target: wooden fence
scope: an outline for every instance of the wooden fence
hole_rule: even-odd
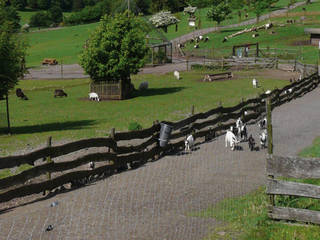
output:
[[[288,157],[273,156],[273,157],[267,159],[267,174],[271,177],[268,178],[267,191],[271,198],[271,205],[269,209],[269,217],[278,220],[283,220],[298,221],[302,222],[320,224],[320,211],[285,207],[279,207],[275,206],[274,195],[286,195],[300,197],[304,197],[316,199],[320,199],[320,186],[309,184],[280,180],[274,178],[281,177],[288,178],[311,179],[320,179],[320,159],[310,158]]]
[[[158,139],[159,137],[160,125],[157,121],[149,128],[137,131],[125,132],[118,132],[112,131],[111,137],[105,138],[99,138],[85,139],[58,146],[51,146],[50,144],[46,147],[27,154],[16,156],[0,157],[0,169],[12,168],[25,164],[35,165],[35,161],[50,158],[51,160],[39,165],[37,165],[16,175],[0,179],[0,202],[8,201],[12,199],[53,189],[76,180],[80,180],[92,176],[101,175],[107,172],[114,172],[124,168],[129,164],[135,165],[143,164],[149,160],[156,159],[160,156],[170,151],[183,149],[185,136],[195,130],[195,138],[197,139],[210,135],[214,132],[216,137],[222,134],[234,124],[237,118],[243,117],[245,122],[255,121],[265,113],[265,99],[271,96],[271,103],[273,108],[283,104],[295,98],[302,96],[315,88],[319,85],[320,80],[317,74],[313,75],[279,89],[273,90],[270,95],[264,93],[255,98],[249,99],[231,107],[225,107],[221,106],[203,113],[198,113],[177,122],[167,122],[173,126],[173,128],[169,144],[163,148],[159,147]],[[83,149],[88,149],[95,147],[108,147],[111,151],[87,154],[69,162],[55,162],[54,158],[74,152]],[[77,170],[70,172],[70,170],[91,162],[103,162],[103,165],[92,170]],[[39,182],[33,182],[29,183],[27,181],[51,173],[60,173],[57,177]],[[128,146],[128,141],[140,139],[140,144],[136,145]],[[243,115],[246,110],[248,115]],[[292,88],[292,92],[286,91]],[[123,140],[127,145],[123,145]]]

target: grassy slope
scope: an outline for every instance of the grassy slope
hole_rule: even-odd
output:
[[[192,215],[203,217],[212,217],[226,222],[227,223],[216,229],[205,239],[232,239],[236,236],[237,239],[242,239],[249,240],[253,239],[262,240],[290,240],[294,239],[301,240],[309,240],[320,239],[320,226],[314,225],[304,225],[298,226],[282,224],[282,222],[270,221],[267,215],[267,207],[269,203],[268,197],[265,193],[265,188],[260,188],[255,192],[238,198],[225,200],[221,202],[216,206],[209,208],[197,213],[192,213]],[[320,201],[308,198],[302,198],[282,196],[276,196],[276,205],[279,206],[308,209],[311,210],[320,210]],[[320,157],[320,138],[316,138],[313,143],[313,145],[303,150],[299,155],[303,157]],[[320,185],[320,180],[298,180],[290,179],[291,181],[295,181]],[[225,232],[224,236],[220,236],[219,232]]]
[[[25,34],[29,40],[31,46],[28,50],[27,65],[29,67],[39,66],[39,65],[43,58],[49,58],[51,57],[56,58],[66,64],[77,63],[79,54],[85,41],[89,37],[89,33],[94,30],[98,23],[93,24],[91,24],[68,27],[62,29],[50,31],[45,31]],[[171,39],[193,31],[193,30],[188,27],[187,22],[188,16],[181,13],[177,13],[182,20],[179,24],[178,32],[175,32],[175,26],[168,27],[168,33],[164,34],[167,38]],[[201,16],[202,28],[205,28],[214,26],[213,22],[208,21],[206,17],[207,9],[200,9],[197,14]],[[238,22],[238,17],[235,12],[232,19],[229,19],[221,23],[221,25],[226,25]],[[286,6],[289,0],[280,0],[272,10],[274,10]],[[23,22],[27,21],[30,18],[31,12],[20,12]],[[255,17],[253,13],[249,11],[249,18]]]
[[[177,120],[185,118],[192,105],[195,105],[196,112],[205,111],[216,107],[220,100],[224,106],[230,106],[238,103],[242,97],[254,97],[262,89],[252,89],[251,80],[255,72],[243,72],[243,80],[234,80],[211,83],[205,83],[197,81],[203,78],[204,73],[194,71],[182,73],[182,81],[176,81],[171,73],[166,75],[139,75],[134,77],[134,83],[136,87],[143,81],[148,81],[150,88],[143,95],[124,101],[104,101],[99,103],[79,100],[81,98],[87,99],[88,89],[88,80],[66,80],[62,81],[30,80],[21,81],[17,87],[22,88],[30,100],[22,101],[12,94],[10,98],[10,105],[11,123],[14,134],[10,136],[0,135],[0,156],[14,150],[24,148],[28,144],[35,146],[46,141],[47,136],[53,136],[53,142],[62,139],[76,139],[107,135],[113,126],[119,131],[127,130],[129,122],[138,121],[145,128],[150,126],[154,120]],[[271,89],[275,86],[280,87],[286,85],[287,81],[281,80],[261,79],[261,83],[264,89]],[[68,94],[68,98],[53,98],[53,92],[55,88],[63,88]]]

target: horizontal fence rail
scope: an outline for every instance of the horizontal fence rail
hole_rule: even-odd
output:
[[[275,177],[303,179],[320,179],[320,159],[316,158],[285,157],[278,156],[274,156],[267,159],[267,175],[272,178],[268,178],[266,193],[273,198],[278,195],[282,195],[318,199],[320,199],[320,186],[312,184],[301,183],[297,182],[274,179]],[[274,199],[269,208],[269,217],[273,219],[280,220],[298,221],[302,222],[320,224],[320,211],[310,211],[312,210],[275,206]]]
[[[121,168],[125,168],[127,164],[142,164],[150,160],[155,159],[169,151],[182,149],[184,145],[185,136],[195,131],[195,138],[205,137],[213,133],[216,137],[225,133],[225,131],[235,124],[237,118],[242,117],[245,122],[255,121],[261,117],[265,111],[265,99],[271,96],[272,108],[276,107],[303,95],[310,91],[319,85],[320,80],[317,74],[313,74],[298,81],[294,82],[280,89],[275,89],[269,94],[264,93],[255,98],[244,100],[235,106],[227,107],[220,106],[203,113],[198,113],[176,122],[165,122],[173,126],[173,131],[171,135],[170,142],[163,148],[159,147],[159,138],[160,124],[156,122],[149,128],[136,131],[126,132],[113,132],[109,138],[99,138],[85,139],[58,146],[49,146],[24,155],[3,157],[0,157],[0,169],[11,168],[26,164],[35,165],[35,161],[48,158],[53,159],[79,150],[97,147],[105,147],[104,153],[91,153],[71,161],[63,162],[48,161],[40,165],[35,166],[16,175],[0,179],[0,202],[7,201],[17,197],[20,197],[53,189],[67,183],[96,175],[102,175],[107,171],[117,171]],[[268,174],[277,176],[283,173],[280,170],[290,166],[284,159],[276,163],[271,161],[268,164]],[[49,173],[63,174],[62,175],[39,183],[26,184],[27,181]],[[68,171],[92,162],[104,162],[104,165],[92,170],[76,170],[72,172],[64,173],[64,171]],[[136,139],[141,139],[140,143],[132,146],[128,145],[124,146],[118,145],[123,141],[135,140]],[[310,160],[310,171],[316,176],[320,176],[320,172],[312,172],[317,162]],[[293,177],[298,176],[292,167],[287,175]],[[305,161],[299,165],[309,166]],[[310,172],[306,172],[306,177],[310,176]],[[300,162],[297,158],[296,162]]]

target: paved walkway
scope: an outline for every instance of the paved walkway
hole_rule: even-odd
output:
[[[115,175],[88,186],[41,201],[17,208],[0,215],[0,239],[20,240],[41,239],[115,239],[119,240],[132,239],[186,240],[199,239],[207,235],[210,229],[219,226],[220,222],[212,218],[191,217],[190,213],[204,209],[228,197],[235,197],[250,192],[265,183],[265,163],[266,151],[250,152],[246,144],[242,144],[244,150],[232,152],[224,147],[224,138],[220,137],[214,141],[200,145],[200,149],[191,154],[175,156],[167,156],[155,162],[151,162],[142,167]],[[273,115],[274,137],[274,146],[275,154],[288,155],[295,155],[303,148],[311,144],[313,139],[318,136],[319,132],[315,130],[320,121],[319,100],[320,89],[318,88],[303,97],[292,101],[274,110]],[[250,131],[258,141],[258,129],[256,125],[248,127]],[[50,208],[50,202],[59,201],[58,205]],[[54,226],[52,231],[44,231],[48,225]]]

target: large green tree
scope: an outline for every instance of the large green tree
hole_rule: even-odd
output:
[[[111,17],[106,15],[100,20],[100,24],[92,34],[87,42],[82,54],[80,56],[80,63],[81,65],[94,82],[105,81],[117,81],[121,80],[127,84],[130,84],[130,74],[134,74],[138,73],[139,69],[144,66],[144,58],[147,52],[147,48],[145,42],[145,34],[143,28],[144,22],[130,13],[125,12]]]
[[[213,21],[216,21],[218,25],[227,18],[227,16],[231,13],[231,9],[229,5],[224,1],[214,0],[214,5],[209,9],[207,13],[207,17]]]
[[[22,40],[18,34],[14,33],[14,27],[10,21],[4,21],[0,26],[0,98],[7,94],[9,90],[13,88],[17,83],[19,78],[23,75],[25,68],[25,52],[26,46],[25,41]]]

